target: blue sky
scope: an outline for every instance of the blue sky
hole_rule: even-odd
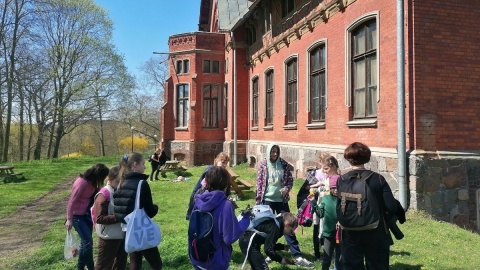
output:
[[[132,74],[139,74],[138,68],[151,57],[153,56],[153,52],[168,52],[168,36],[176,34],[197,31],[198,27],[199,12],[200,0],[93,0],[108,12],[110,18],[113,22],[113,42],[117,49],[118,53],[124,56],[126,66]]]

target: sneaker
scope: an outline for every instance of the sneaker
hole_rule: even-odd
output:
[[[295,260],[295,265],[305,268],[310,268],[308,269],[314,268],[314,264],[306,259],[302,257],[297,257]]]
[[[267,264],[271,263],[272,262],[271,258],[267,256],[265,260]]]

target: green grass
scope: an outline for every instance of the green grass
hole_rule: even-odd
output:
[[[391,269],[397,270],[412,269],[480,269],[476,255],[480,249],[480,236],[447,223],[435,221],[427,215],[420,212],[410,211],[407,216],[407,222],[400,226],[405,235],[404,240],[396,241],[392,248],[390,261]],[[164,239],[159,246],[164,264],[164,269],[192,269],[189,263],[187,252],[187,230],[188,224],[185,218],[185,214],[191,190],[206,166],[201,167],[190,167],[183,175],[191,180],[183,182],[170,182],[178,176],[170,172],[160,181],[150,182],[154,202],[158,204],[160,209],[154,220],[160,225]],[[19,183],[0,184],[0,200],[8,206],[2,206],[0,216],[14,211],[16,207],[36,198],[52,189],[58,183],[68,177],[74,176],[95,163],[115,164],[117,158],[96,159],[84,158],[85,159],[47,161],[31,163],[14,163],[17,171],[25,171],[28,181]],[[0,263],[6,263],[8,269],[75,269],[75,260],[67,261],[63,260],[63,246],[65,234],[62,216],[52,225],[47,234],[43,236],[43,245],[30,254],[23,254],[10,258],[0,258]],[[312,228],[305,228],[297,233],[301,249],[308,259],[313,260]],[[253,184],[256,172],[245,164],[232,168],[236,173]],[[240,269],[244,258],[236,242],[231,265],[231,269]],[[239,209],[244,209],[247,204],[254,205],[254,191],[252,187],[238,202]],[[271,263],[271,269],[295,269],[295,267],[283,267],[276,263]],[[295,194],[303,181],[297,179],[292,194]],[[142,269],[150,269],[145,261]],[[316,262],[316,269],[321,268],[320,264]],[[293,197],[291,207],[295,205]],[[145,173],[150,174],[150,168]]]

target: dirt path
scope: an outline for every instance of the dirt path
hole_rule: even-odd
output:
[[[21,253],[29,252],[41,246],[43,235],[49,230],[52,223],[65,217],[65,208],[69,197],[60,198],[58,194],[70,189],[75,179],[74,176],[62,182],[48,193],[33,201],[29,202],[24,205],[19,207],[16,213],[0,219],[0,249],[0,258],[11,258],[15,257]],[[0,262],[0,268],[3,268],[1,264]]]

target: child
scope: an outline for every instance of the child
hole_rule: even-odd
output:
[[[230,184],[230,175],[226,169],[220,166],[217,166],[210,169],[205,175],[206,183],[206,192],[199,194],[195,197],[195,202],[192,213],[197,209],[203,212],[210,212],[213,218],[212,237],[215,248],[213,255],[208,261],[204,262],[197,261],[193,256],[189,247],[189,257],[194,269],[213,269],[224,270],[229,269],[229,264],[232,254],[232,243],[236,241],[243,233],[247,228],[250,223],[250,214],[244,215],[242,219],[238,222],[231,202],[227,199],[226,192]]]
[[[103,164],[97,164],[87,170],[76,179],[72,187],[72,191],[67,206],[67,218],[65,224],[66,229],[70,230],[73,226],[80,236],[81,242],[77,265],[78,269],[83,269],[86,267],[90,270],[94,270],[93,247],[93,236],[92,238],[93,224],[90,209],[93,204],[93,197],[96,193],[96,190],[102,186],[106,176],[108,175],[109,169]]]
[[[124,218],[134,210],[136,194],[139,181],[144,180],[142,183],[140,195],[140,208],[143,208],[148,216],[152,218],[158,213],[158,206],[153,204],[151,190],[147,181],[148,175],[144,175],[145,167],[145,160],[141,154],[136,153],[132,153],[129,155],[124,155],[120,161],[120,181],[118,190],[114,194],[114,210],[116,218],[124,223],[125,222]],[[136,252],[130,253],[130,269],[141,269],[142,259],[144,256],[152,269],[162,269],[162,262],[158,248],[152,248]]]
[[[264,247],[264,253],[272,260],[278,262],[284,265],[289,264],[294,264],[294,261],[279,255],[276,251],[279,250],[283,250],[288,251],[291,246],[277,243],[278,239],[285,235],[293,235],[294,231],[299,225],[294,214],[286,212],[276,217],[276,218],[281,227],[278,227],[274,219],[265,220],[255,227],[256,230],[268,234],[264,237],[256,233],[251,240],[251,236],[256,232],[252,231],[246,231],[239,240],[239,245],[242,252],[247,258],[252,270],[268,269],[268,265],[260,250],[262,244]]]
[[[119,173],[120,169],[118,165],[111,168],[107,177],[107,183],[105,187],[101,189],[95,196],[93,216],[94,223],[96,223],[95,229],[98,236],[98,255],[95,269],[126,269],[127,255],[124,248],[124,242],[125,234],[122,230],[120,221],[115,218],[112,201],[114,192],[118,185],[120,180]]]
[[[216,166],[226,168],[230,159],[227,153],[223,152],[220,152],[216,157],[214,160],[213,164],[207,166],[207,167],[202,174],[193,189],[190,198],[186,216],[186,220],[189,220],[191,212],[192,212],[194,203],[195,195],[203,193],[205,190],[206,183],[205,180],[205,176],[208,171]],[[231,194],[228,192],[227,197]]]
[[[316,214],[323,219],[323,226],[321,234],[323,241],[323,249],[322,270],[329,270],[334,251],[335,253],[335,266],[337,270],[342,270],[343,268],[340,262],[340,254],[341,256],[340,245],[336,241],[336,230],[338,230],[336,212],[336,184],[339,178],[338,171],[338,162],[332,155],[323,160],[322,167],[323,172],[327,175],[328,183],[325,187],[326,187],[325,191],[320,192],[321,194],[319,197],[320,205],[311,195],[312,205]]]

